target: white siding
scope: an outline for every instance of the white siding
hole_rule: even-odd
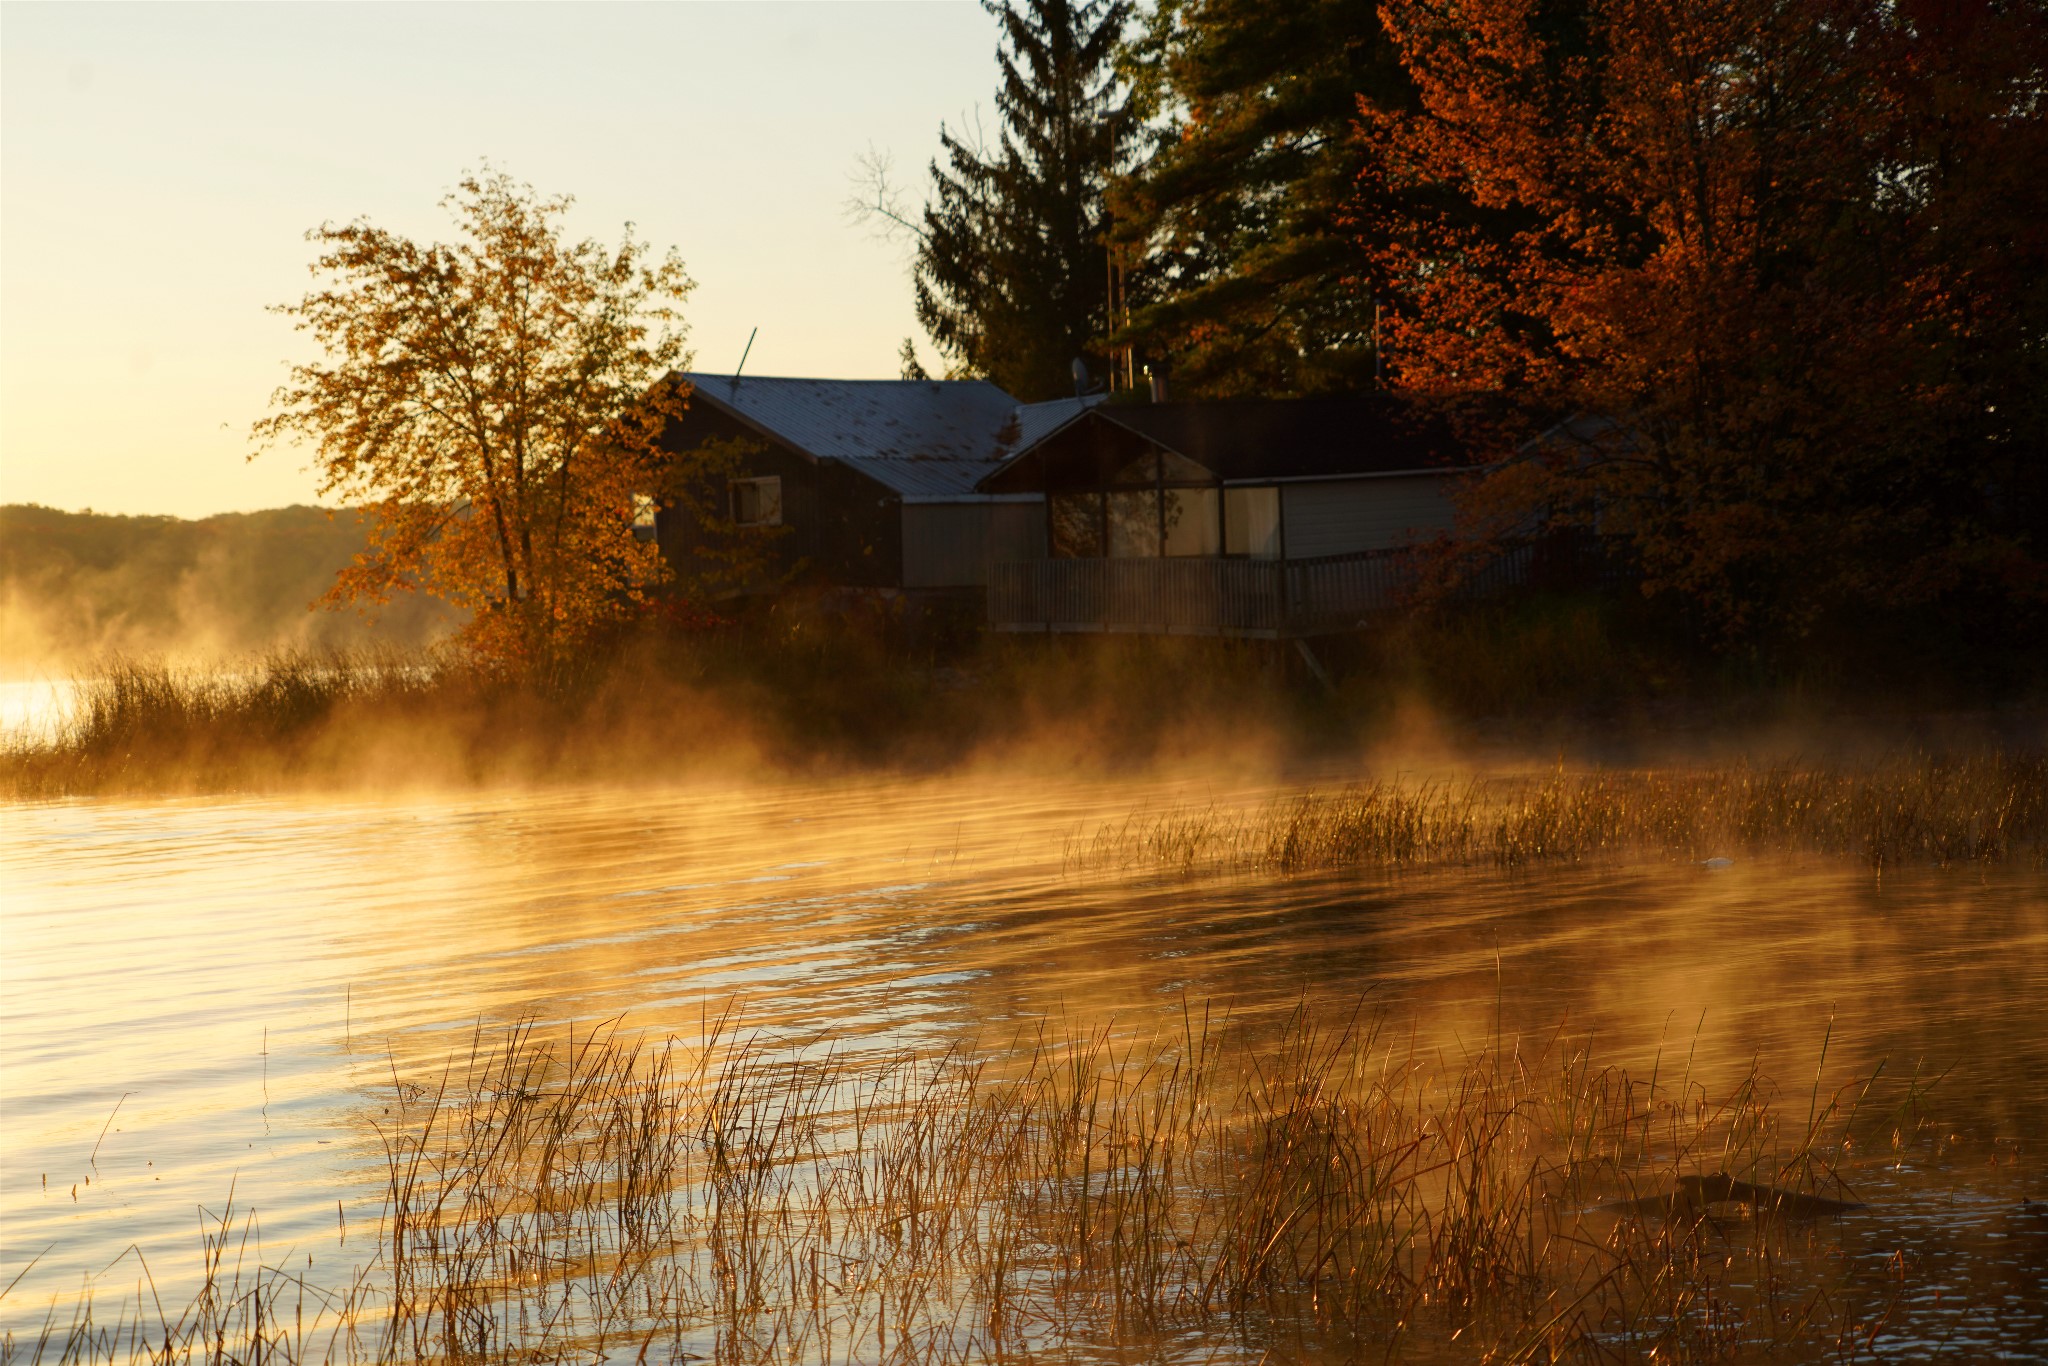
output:
[[[902,507],[904,588],[978,587],[987,585],[991,561],[1038,559],[1046,555],[1045,507],[1043,503],[906,504]]]
[[[1340,481],[1292,483],[1281,485],[1284,546],[1287,558],[1298,559],[1396,548],[1452,529],[1454,509],[1451,496],[1457,485],[1455,476],[1426,474],[1363,478]]]

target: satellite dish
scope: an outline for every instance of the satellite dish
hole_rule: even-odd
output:
[[[1070,367],[1075,389],[1076,398],[1084,397],[1088,391],[1090,377],[1088,369],[1082,357],[1075,357],[1072,362]]]

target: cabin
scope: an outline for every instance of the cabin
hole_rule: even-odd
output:
[[[1283,638],[1357,629],[1399,602],[1415,578],[1414,548],[1452,532],[1456,491],[1477,465],[1443,421],[1393,394],[1302,400],[1112,403],[1097,395],[1024,406],[987,381],[853,380],[689,374],[688,409],[664,431],[664,446],[681,458],[706,443],[744,442],[745,457],[718,496],[735,524],[785,527],[767,583],[789,582],[930,597],[1003,631],[1115,631]],[[703,541],[694,515],[666,506],[650,517],[663,552],[684,571]],[[1493,576],[1512,578],[1517,566],[1503,562]]]
[[[1043,553],[1045,501],[1041,493],[981,490],[978,482],[1095,400],[1065,400],[1027,406],[985,381],[913,380],[846,380],[689,374],[687,410],[664,431],[663,447],[679,457],[708,442],[744,439],[748,453],[725,491],[728,513],[738,524],[788,527],[775,544],[777,579],[835,587],[964,596],[979,602],[994,562],[1035,558]],[[687,568],[697,540],[695,518],[671,506],[653,511],[654,537],[678,568]]]
[[[990,570],[989,625],[1015,631],[1128,631],[1278,637],[1357,629],[1374,613],[1394,606],[1414,576],[1412,549],[1453,530],[1456,489],[1477,467],[1446,424],[1394,395],[1376,394],[1348,398],[1099,405],[1078,409],[984,476],[976,487],[991,496],[1044,498],[1044,540],[1031,554],[997,562]]]

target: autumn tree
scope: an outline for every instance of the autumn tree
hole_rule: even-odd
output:
[[[367,510],[369,545],[327,592],[327,603],[382,602],[398,591],[420,589],[472,613],[463,638],[480,657],[520,671],[546,670],[631,606],[666,572],[654,548],[633,535],[635,500],[662,488],[668,476],[657,439],[687,395],[669,376],[687,361],[679,306],[692,285],[673,253],[657,259],[628,230],[616,248],[563,236],[569,197],[548,197],[489,168],[464,177],[443,203],[458,230],[454,242],[419,243],[362,220],[314,229],[316,289],[279,309],[320,345],[322,358],[295,367],[253,433],[264,446],[294,438],[311,442],[322,495]]]
[[[1359,103],[1364,156],[1353,224],[1391,288],[1387,342],[1395,382],[1421,393],[1507,396],[1526,423],[1577,414],[1580,420],[1523,453],[1483,486],[1474,508],[1495,530],[1527,526],[1532,515],[1593,527],[1631,547],[1649,588],[1691,603],[1732,636],[1798,634],[1827,612],[1928,603],[1977,581],[2038,582],[2041,427],[2043,199],[2038,166],[2044,105],[2043,23],[2025,7],[1850,0],[1386,0],[1387,24],[1419,96],[1411,111]]]

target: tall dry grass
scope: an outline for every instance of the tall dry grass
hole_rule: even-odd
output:
[[[1862,767],[1728,765],[1643,771],[1556,772],[1536,777],[1485,776],[1415,784],[1381,781],[1290,797],[1250,811],[1207,809],[1137,815],[1074,837],[1067,847],[1068,864],[1079,869],[1161,868],[1280,872],[1368,867],[1578,862],[1612,855],[1696,860],[1797,851],[1852,858],[1877,868],[2042,859],[2048,851],[2048,756],[1993,751],[1962,757],[1915,756]]]
[[[0,745],[0,796],[30,799],[107,793],[208,791],[317,785],[493,782],[638,772],[664,717],[672,740],[679,721],[704,709],[686,689],[646,669],[616,668],[596,656],[543,679],[510,676],[452,651],[313,653],[283,650],[228,666],[180,666],[156,659],[112,658],[86,671],[72,683],[71,706],[55,727],[9,735]],[[689,733],[690,746],[723,758],[725,750],[704,743],[703,726]]]
[[[1901,1301],[1904,1281],[1871,1283],[1826,1256],[1826,1232],[1786,1218],[1642,1218],[1600,1210],[1598,1201],[1671,1190],[1680,1175],[1723,1173],[1785,1189],[1842,1193],[1832,1162],[1852,1129],[1891,1129],[1900,1115],[1873,1116],[1871,1082],[1780,1098],[1761,1076],[1712,1097],[1682,1063],[1641,1075],[1599,1064],[1582,1041],[1498,1042],[1463,1060],[1425,1054],[1369,1016],[1329,1017],[1301,1009],[1278,1030],[1250,1032],[1191,1009],[1177,1038],[1137,1043],[1114,1031],[1027,1034],[1001,1047],[873,1058],[760,1040],[728,1020],[701,1046],[634,1044],[615,1030],[545,1039],[528,1026],[485,1037],[441,1076],[396,1080],[375,1252],[348,1285],[320,1289],[264,1258],[248,1222],[223,1211],[205,1242],[200,1289],[174,1314],[149,1298],[107,1312],[87,1301],[68,1322],[4,1344],[5,1361],[224,1366],[247,1363],[630,1361],[939,1362],[1090,1356],[1185,1360],[1436,1356],[1487,1361],[1730,1360],[1762,1352],[1853,1352]]]
[[[275,776],[303,757],[327,727],[342,716],[410,710],[454,690],[458,680],[447,661],[437,656],[370,651],[330,655],[283,649],[231,668],[180,666],[158,659],[118,657],[103,661],[73,681],[68,707],[52,728],[8,737],[0,752],[0,785],[18,797],[38,797],[138,787],[202,785]]]

